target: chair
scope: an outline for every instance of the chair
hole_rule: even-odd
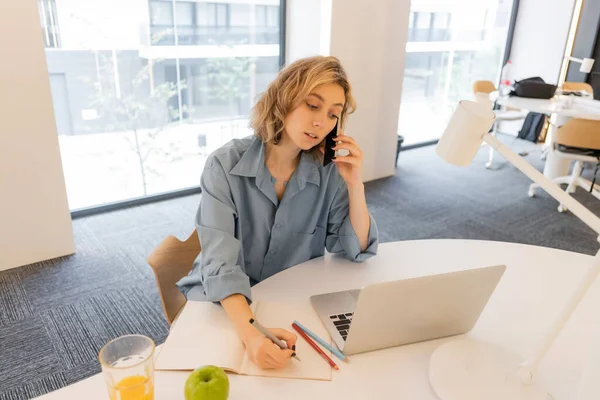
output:
[[[587,83],[581,82],[564,82],[561,87],[561,91],[584,91],[588,93],[593,96],[593,89],[591,85]],[[551,147],[552,139],[551,137],[547,137],[545,141],[546,143],[542,148],[541,159],[545,161],[547,158],[547,154]],[[552,121],[551,120],[551,124],[554,125]]]
[[[489,94],[497,90],[493,83],[491,81],[481,80],[475,82],[473,85],[473,90],[477,102],[482,102],[489,103],[490,107],[494,107],[489,97]],[[497,123],[501,121],[511,121],[525,119],[525,114],[519,110],[494,110],[496,117],[496,121],[490,134],[495,136],[496,132]],[[493,160],[494,150],[490,146],[489,153],[489,158],[485,168],[491,168]]]
[[[581,82],[564,82],[562,85],[562,90],[565,91],[585,91],[593,95],[593,89],[591,85],[587,83]]]
[[[600,160],[596,155],[600,155],[600,121],[573,118],[557,129],[554,141],[554,151],[560,156],[576,161],[571,174],[571,175],[560,177],[553,179],[556,184],[568,184],[566,189],[567,193],[574,193],[578,185],[588,191],[592,188],[592,182],[581,177],[581,173],[585,162],[597,164]],[[600,185],[594,184],[591,193],[594,197],[600,199]],[[531,184],[528,193],[530,197],[535,197],[535,189],[540,185]],[[559,213],[567,211],[566,207],[561,204],[558,208]]]
[[[176,282],[189,273],[192,268],[194,261],[200,252],[201,248],[197,231],[195,229],[188,238],[183,242],[173,236],[168,236],[152,251],[147,260],[148,263],[153,270],[159,291],[165,317],[168,323],[172,324],[179,312],[187,301],[185,297],[176,286]]]
[[[489,95],[491,93],[497,90],[495,86],[491,81],[485,80],[474,81],[476,82],[473,85],[473,91],[475,94],[480,93],[485,93]]]

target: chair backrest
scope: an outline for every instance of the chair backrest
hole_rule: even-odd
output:
[[[582,90],[587,92],[593,95],[593,89],[591,85],[587,83],[583,82],[564,82],[561,88],[565,91],[578,91]]]
[[[575,118],[571,118],[567,122],[557,129],[555,138],[555,142],[562,145],[587,149],[600,150],[600,121]]]
[[[195,229],[188,238],[183,242],[173,236],[166,237],[152,252],[147,260],[154,272],[162,303],[165,316],[169,324],[173,322],[178,313],[186,302],[186,298],[179,290],[175,284],[192,269],[194,261],[200,252],[201,248],[198,235]]]
[[[486,93],[488,94],[495,91],[496,90],[495,86],[491,81],[483,80],[478,80],[480,81],[476,81],[473,85],[473,91],[475,94],[480,93]]]

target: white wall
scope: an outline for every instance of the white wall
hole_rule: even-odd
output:
[[[379,0],[375,2],[367,0],[288,0],[288,35],[286,57],[288,63],[299,58],[319,54],[329,54],[339,58],[348,74],[358,106],[356,112],[350,116],[345,132],[356,139],[364,154],[363,169],[363,180],[368,181],[394,175],[400,101],[401,97],[410,2],[406,0]]]
[[[0,53],[6,62],[0,63],[0,122],[0,270],[74,253],[75,249],[57,136],[39,17],[36,0],[23,0],[16,2],[0,2],[0,25],[6,34],[0,36]]]
[[[513,63],[514,78],[518,80],[524,78],[535,76],[539,76],[549,83],[557,84],[570,25],[575,0],[520,0],[511,53],[511,59]]]
[[[347,134],[353,136],[364,152],[363,171],[363,180],[368,181],[393,175],[395,171],[395,160],[400,103],[402,88],[410,1],[404,0],[333,0],[330,50],[330,54],[339,58],[347,71],[358,104],[357,111],[350,117],[346,130]]]

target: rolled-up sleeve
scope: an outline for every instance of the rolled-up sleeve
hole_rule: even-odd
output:
[[[359,262],[376,255],[378,244],[378,230],[374,219],[369,213],[370,225],[368,237],[368,246],[362,253],[359,240],[351,224],[349,212],[349,198],[347,188],[343,180],[339,185],[336,193],[329,213],[328,220],[326,243],[327,250],[331,253],[343,253],[349,259],[356,262]]]
[[[207,301],[220,301],[233,294],[243,294],[250,302],[251,294],[249,277],[238,263],[240,257],[241,243],[235,236],[235,221],[237,217],[228,182],[221,164],[211,156],[207,161],[202,175],[201,182],[202,195],[196,217],[196,225],[202,249],[194,264],[193,268],[189,275],[181,279],[177,285],[185,295],[193,286],[201,286]]]

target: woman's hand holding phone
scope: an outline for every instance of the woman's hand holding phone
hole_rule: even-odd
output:
[[[361,149],[353,138],[344,134],[340,129],[337,136],[334,140],[335,144],[332,148],[333,151],[344,150],[348,151],[348,155],[334,157],[333,161],[336,165],[340,174],[349,188],[357,184],[362,184],[362,166],[363,154]]]

